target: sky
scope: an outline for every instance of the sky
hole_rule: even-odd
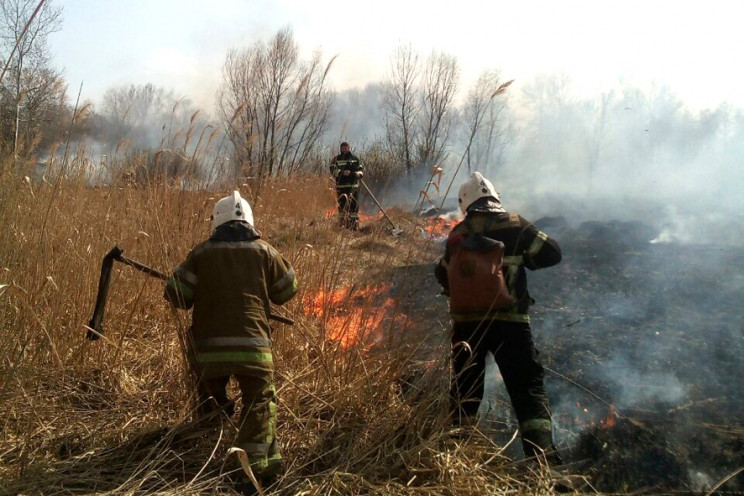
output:
[[[290,27],[306,59],[320,48],[326,61],[337,54],[329,77],[337,91],[384,80],[392,51],[398,44],[409,44],[424,57],[435,49],[455,55],[460,63],[464,92],[483,70],[498,69],[504,80],[515,79],[514,92],[536,75],[560,71],[568,75],[578,96],[597,94],[624,81],[639,86],[659,84],[669,85],[692,109],[712,108],[725,101],[744,108],[744,73],[738,52],[744,45],[744,31],[740,26],[744,13],[744,2],[714,0],[705,2],[644,0],[609,1],[605,0],[447,1],[377,0],[373,2],[326,0],[126,0],[50,0],[64,8],[62,30],[49,36],[55,65],[64,71],[73,100],[82,84],[82,99],[98,103],[109,86],[154,83],[191,99],[194,104],[211,114],[221,79],[221,69],[228,49],[246,47],[272,36],[280,29]]]

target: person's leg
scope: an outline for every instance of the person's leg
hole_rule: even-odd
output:
[[[342,227],[346,226],[348,215],[348,210],[350,206],[349,201],[349,197],[346,190],[337,189],[336,193],[337,195],[337,205],[339,225]]]
[[[276,415],[277,409],[276,396],[271,374],[262,377],[244,376],[237,377],[241,389],[243,405],[239,426],[239,431],[235,445],[246,452],[252,469],[257,478],[266,481],[279,473],[281,469],[282,458],[278,447],[276,435]]]
[[[452,358],[453,374],[451,384],[451,408],[453,416],[453,422],[457,425],[473,421],[476,417],[480,403],[483,397],[487,347],[484,341],[485,328],[475,323],[454,323],[452,339]]]
[[[234,411],[234,404],[227,396],[226,387],[229,381],[230,377],[223,377],[203,378],[198,382],[199,402],[199,412],[203,415],[208,414],[222,408],[227,416],[231,416]]]
[[[359,189],[350,192],[349,199],[349,207],[348,228],[350,229],[357,230],[359,227]]]
[[[552,437],[552,424],[548,399],[544,385],[544,369],[539,360],[539,353],[535,347],[529,325],[504,322],[495,326],[494,331],[500,335],[503,343],[494,354],[518,420],[525,456],[531,457],[544,452],[550,464],[561,464],[560,456],[556,452]]]

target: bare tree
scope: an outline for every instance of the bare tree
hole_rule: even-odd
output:
[[[460,73],[457,61],[454,56],[439,52],[433,52],[426,61],[423,77],[422,111],[419,117],[421,134],[418,150],[420,163],[424,165],[430,165],[442,160],[446,156],[445,150],[450,134],[452,122],[451,116],[453,112],[452,103],[458,87]]]
[[[298,47],[289,28],[278,32],[268,43],[258,42],[248,49],[230,51],[223,66],[224,83],[219,95],[218,113],[233,145],[243,173],[260,177],[294,173],[311,156],[327,123],[330,106],[330,94],[325,82],[333,60],[323,67],[320,53],[316,52],[308,62],[300,60]]]
[[[187,98],[180,98],[171,91],[149,83],[142,85],[133,84],[111,87],[104,94],[100,115],[92,116],[93,128],[91,133],[98,141],[111,147],[108,151],[108,167],[116,172],[131,174],[134,180],[142,182],[156,178],[179,179],[197,174],[200,160],[197,156],[201,146],[213,139],[215,126],[208,124]],[[132,164],[138,164],[134,171],[126,170]]]
[[[500,126],[500,116],[505,105],[504,100],[495,98],[505,93],[508,87],[512,84],[513,80],[502,83],[497,71],[487,70],[481,74],[470,90],[462,112],[462,120],[467,132],[464,156],[466,157],[468,171],[471,172],[472,160],[474,155],[480,169],[486,171],[492,151],[496,145],[495,141],[503,135],[503,130]]]
[[[64,105],[66,86],[60,73],[51,68],[47,42],[48,35],[60,29],[62,20],[62,7],[53,7],[50,2],[40,3],[35,0],[0,0],[0,45],[3,56],[3,66],[8,66],[8,71],[0,84],[0,119],[2,123],[2,142],[11,143],[15,157],[22,152],[30,152],[39,141],[41,128],[54,112]]]
[[[399,45],[391,58],[389,80],[386,85],[384,101],[385,115],[385,125],[388,143],[397,155],[401,157],[405,165],[406,172],[410,177],[413,167],[413,157],[415,138],[415,125],[420,106],[420,100],[418,95],[419,57],[412,49],[410,45]]]
[[[472,170],[470,161],[472,147],[476,139],[484,130],[484,125],[487,121],[485,140],[489,154],[497,133],[498,117],[504,107],[503,103],[496,103],[496,97],[505,93],[513,80],[501,84],[499,74],[494,71],[484,71],[470,90],[462,114],[467,133],[465,148],[444,194],[440,208],[443,208],[445,201],[463,163],[467,157],[468,171]],[[480,163],[483,171],[488,163]]]
[[[489,175],[499,170],[505,163],[507,150],[513,142],[516,133],[513,124],[507,121],[508,117],[503,117],[508,106],[503,102],[492,102],[487,111],[482,124],[481,131],[476,135],[472,149],[472,161],[485,164],[483,168]]]
[[[331,95],[324,83],[334,58],[326,66],[322,67],[322,55],[318,50],[309,62],[302,64],[302,76],[297,89],[292,96],[289,116],[286,120],[287,124],[283,129],[279,159],[280,169],[284,166],[289,173],[298,171],[315,152],[318,143],[327,125],[331,103]]]
[[[229,50],[223,68],[224,84],[219,94],[218,109],[218,114],[227,134],[235,149],[237,160],[236,167],[240,168],[242,164],[249,169],[253,169],[254,146],[257,134],[258,125],[256,98],[257,89],[255,80],[254,67],[257,63],[255,53],[241,52],[234,50]]]
[[[571,96],[571,80],[565,73],[541,74],[523,87],[523,96],[526,109],[531,111],[532,116],[524,128],[523,138],[528,146],[523,147],[521,160],[526,163],[541,164],[545,171],[552,172],[569,164],[585,163],[586,148],[573,146],[577,139],[585,143],[586,127],[583,120],[584,113],[579,102]]]
[[[192,112],[188,100],[178,98],[172,91],[148,83],[143,85],[130,84],[108,88],[103,97],[101,114],[106,120],[105,141],[117,143],[125,139],[136,148],[155,148],[170,144],[175,133],[182,128],[184,122]]]

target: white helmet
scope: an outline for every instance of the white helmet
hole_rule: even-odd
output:
[[[459,204],[462,212],[466,214],[467,208],[477,200],[484,197],[492,197],[500,203],[500,199],[491,181],[487,179],[479,172],[474,172],[468,180],[462,184],[459,190]]]
[[[247,201],[241,197],[239,191],[234,191],[232,195],[220,199],[215,205],[211,219],[213,230],[224,223],[235,220],[245,221],[254,226],[254,220],[251,208]]]

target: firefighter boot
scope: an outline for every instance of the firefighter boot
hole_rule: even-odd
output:
[[[542,430],[534,429],[526,432],[522,434],[522,442],[524,454],[528,458],[534,458],[543,459],[547,462],[549,466],[557,466],[563,464],[562,458],[555,448],[552,438],[552,432],[548,430]]]
[[[233,485],[236,492],[244,496],[257,496],[260,494],[257,488],[247,477],[243,476],[238,479]]]

